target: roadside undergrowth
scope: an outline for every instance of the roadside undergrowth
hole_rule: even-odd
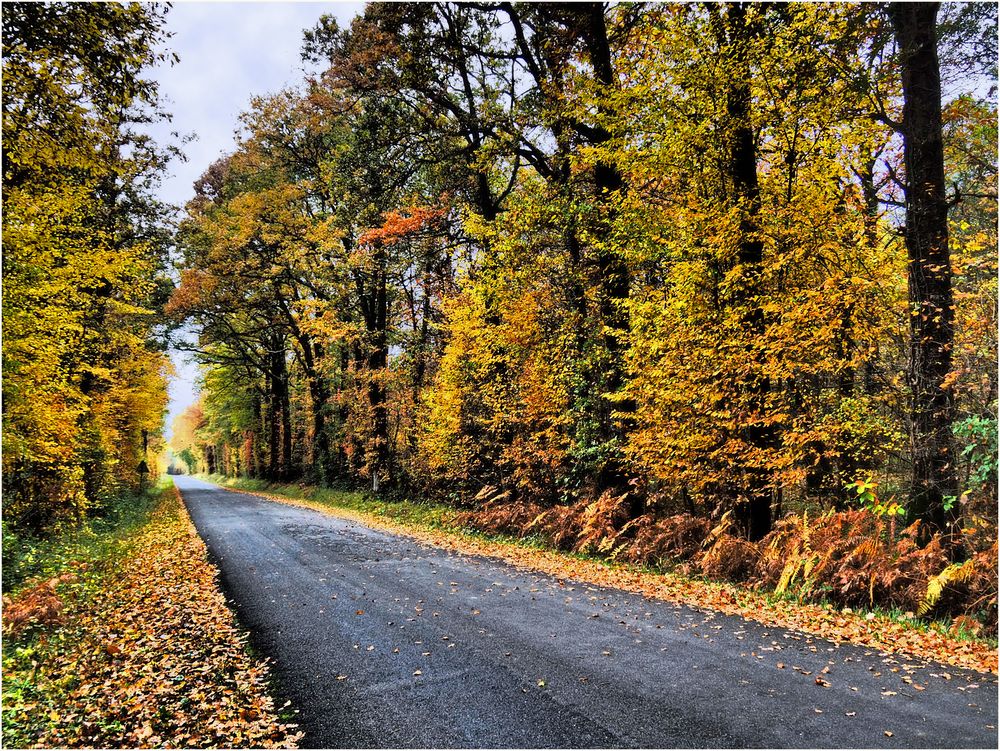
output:
[[[248,654],[246,641],[216,584],[216,573],[174,487],[164,487],[147,523],[125,534],[107,537],[88,559],[67,562],[64,570],[48,579],[29,582],[4,603],[3,747],[294,747],[300,736],[291,725],[281,723],[268,689],[269,667]]]
[[[471,532],[461,524],[461,514],[454,509],[440,504],[377,500],[362,494],[295,485],[276,485],[258,481],[214,476],[207,478],[234,492],[247,492],[281,502],[336,515],[463,554],[494,557],[515,566],[597,585],[624,589],[652,598],[720,611],[770,625],[798,630],[838,642],[851,642],[889,653],[902,654],[984,672],[997,673],[997,646],[989,641],[959,638],[935,626],[875,609],[865,612],[840,611],[828,604],[803,603],[767,592],[701,578],[606,560],[598,557],[559,552],[534,540]]]

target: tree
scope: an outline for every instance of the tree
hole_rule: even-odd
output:
[[[137,125],[159,118],[156,84],[142,77],[143,69],[166,56],[156,50],[164,38],[162,10],[139,5],[73,5],[42,3],[4,4],[3,149],[3,195],[4,481],[5,511],[14,523],[42,533],[60,522],[83,519],[88,509],[96,511],[121,489],[137,486],[136,466],[144,459],[144,432],[157,440],[166,399],[165,382],[168,365],[156,336],[157,311],[170,284],[166,272],[166,209],[151,195],[169,155],[137,131]]]
[[[909,316],[906,243],[895,227],[908,155],[894,126],[903,97],[887,14],[876,7],[800,4],[577,5],[445,2],[371,7],[345,31],[326,21],[307,33],[306,54],[330,67],[300,88],[253,102],[237,152],[206,175],[185,227],[186,269],[174,305],[200,325],[213,462],[226,471],[251,472],[278,459],[311,478],[419,491],[469,503],[567,505],[603,499],[637,523],[680,512],[728,519],[745,538],[761,539],[788,508],[845,511],[855,502],[844,489],[877,474],[885,495],[909,491],[907,373]],[[979,504],[992,467],[983,460],[995,397],[993,321],[995,220],[992,161],[979,158],[995,139],[994,108],[967,92],[949,101],[945,132],[957,290],[952,368],[937,375],[962,399],[963,470]],[[968,84],[958,71],[983,62],[961,39],[980,35],[991,13],[957,8],[943,24],[955,87]]]
[[[952,429],[955,417],[954,395],[947,379],[952,370],[955,313],[949,240],[941,108],[941,84],[935,24],[939,7],[937,3],[892,3],[887,8],[899,49],[899,61],[904,101],[901,128],[904,150],[906,213],[905,237],[908,256],[908,280],[911,308],[908,380],[911,393],[912,478],[909,502],[915,513],[939,530],[944,530],[950,516],[948,508],[959,492],[952,443]]]

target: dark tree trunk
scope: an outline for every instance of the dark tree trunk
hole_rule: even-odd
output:
[[[294,467],[292,453],[292,437],[290,404],[289,381],[287,371],[285,371],[280,381],[281,388],[280,393],[281,435],[281,464],[279,472],[282,480],[289,480],[293,475]],[[284,356],[281,363],[284,364]]]
[[[292,444],[289,385],[284,344],[279,341],[271,344],[272,349],[268,356],[269,410],[269,479],[286,480],[291,476]]]
[[[369,362],[369,371],[372,376],[369,393],[373,416],[373,436],[375,447],[375,466],[373,472],[373,486],[377,491],[384,474],[389,472],[389,429],[386,399],[387,399],[385,373],[388,363],[388,342],[387,338],[388,310],[387,275],[384,267],[386,262],[385,251],[376,255],[376,284],[374,337],[372,353]]]
[[[600,283],[600,312],[604,327],[603,344],[608,353],[610,367],[605,385],[609,392],[619,391],[624,386],[622,333],[627,331],[629,324],[627,311],[624,304],[630,294],[630,272],[621,256],[602,246],[598,251],[597,261]],[[595,78],[604,87],[611,89],[616,85],[603,3],[585,3],[579,12],[583,15],[583,36]],[[609,203],[614,194],[625,189],[625,181],[615,165],[598,161],[593,172],[596,197],[603,205],[602,228],[605,238],[610,232],[614,210]],[[592,143],[599,144],[607,142],[612,136],[604,127],[592,127]],[[611,435],[616,433],[610,422],[610,413],[607,418]],[[627,405],[619,405],[618,409],[627,411]]]
[[[309,389],[312,426],[311,464],[320,484],[329,484],[333,478],[333,469],[331,465],[329,438],[326,428],[326,412],[329,395],[326,383],[317,365],[322,355],[322,350],[307,333],[300,331],[296,324],[292,321],[294,335],[299,345],[301,355],[300,360]]]
[[[350,456],[358,454],[351,454],[348,450],[347,440],[352,440],[351,436],[346,434],[348,422],[350,415],[349,402],[340,392],[348,380],[351,369],[353,347],[346,345],[340,345],[339,367],[340,371],[337,391],[339,396],[336,409],[338,435],[341,439],[337,441],[337,458],[338,470],[345,476],[349,476],[352,471]],[[353,361],[359,362],[356,356]]]
[[[332,482],[334,478],[329,437],[326,425],[326,407],[329,396],[325,383],[320,375],[314,374],[309,379],[310,398],[312,405],[313,431],[313,461],[316,466],[321,483],[328,485]]]
[[[373,490],[378,491],[389,470],[389,431],[385,374],[388,362],[388,345],[387,326],[388,322],[387,257],[385,249],[379,245],[373,255],[373,269],[370,279],[370,288],[365,292],[362,279],[358,283],[362,296],[362,310],[368,336],[368,348],[365,363],[368,379],[368,399],[372,414],[372,427],[368,468],[372,481]]]
[[[260,477],[260,458],[257,453],[257,426],[260,425],[260,400],[255,392],[253,396],[253,427],[247,431],[247,477],[254,478]]]
[[[259,452],[259,431],[258,429],[261,424],[261,405],[258,393],[255,390],[252,402],[254,428],[249,432],[250,438],[250,453],[248,463],[248,473],[251,478],[259,478],[261,475],[261,458]]]
[[[878,226],[880,203],[875,178],[876,159],[873,155],[867,162],[862,173],[858,175],[861,182],[863,199],[865,208],[864,235],[866,245],[873,253],[878,245]],[[875,358],[871,356],[865,360],[862,370],[862,383],[865,394],[873,395],[877,392]]]
[[[597,243],[595,263],[598,277],[598,293],[597,310],[601,323],[600,345],[606,356],[601,365],[601,372],[590,374],[594,389],[600,394],[597,401],[598,440],[604,443],[623,440],[628,421],[627,415],[634,412],[635,406],[631,400],[618,400],[614,397],[625,386],[623,334],[630,328],[626,305],[631,287],[630,271],[623,259],[603,243]],[[560,10],[573,18],[581,40],[586,48],[594,78],[603,88],[614,89],[616,82],[603,2],[562,5]],[[593,173],[595,197],[601,208],[596,234],[604,239],[610,235],[615,213],[613,202],[615,195],[626,188],[625,180],[616,165],[599,161],[594,166]],[[627,472],[619,445],[608,458],[596,478],[597,490],[609,489],[619,492],[627,490]],[[606,143],[612,135],[601,125],[588,126],[581,124],[592,144]],[[632,493],[630,513],[636,517],[644,512],[644,501],[638,493]],[[624,420],[615,420],[614,412],[626,415]]]
[[[749,341],[754,342],[763,336],[765,322],[762,307],[749,302],[759,294],[764,245],[759,232],[761,201],[757,170],[757,156],[751,117],[751,101],[749,47],[754,31],[749,27],[744,4],[734,2],[728,9],[726,21],[728,41],[734,72],[727,89],[727,113],[731,123],[728,135],[729,176],[732,182],[733,202],[741,207],[738,261],[744,271],[735,304],[749,304],[742,321]],[[745,534],[752,540],[760,539],[770,531],[772,490],[770,474],[758,467],[747,467],[743,496],[736,505],[736,517]],[[750,398],[751,411],[756,413],[742,429],[744,440],[755,448],[766,449],[772,446],[774,439],[773,429],[765,425],[762,420],[770,385],[767,378],[760,376],[740,385]],[[749,355],[759,361],[760,355],[755,342]]]
[[[951,277],[941,114],[941,87],[936,35],[937,3],[889,3],[888,10],[899,49],[904,102],[902,128],[906,174],[906,243],[908,255],[908,281],[911,310],[908,381],[911,391],[911,442],[913,457],[910,509],[936,529],[944,530],[950,518],[945,511],[945,497],[957,495],[957,478],[952,449],[952,426],[955,414],[954,396],[945,381],[952,368],[954,311]]]
[[[267,455],[268,463],[266,476],[269,481],[278,479],[280,460],[280,431],[278,398],[278,392],[274,376],[269,372],[265,378],[265,386],[268,398],[266,408],[264,412],[264,427],[267,437]]]

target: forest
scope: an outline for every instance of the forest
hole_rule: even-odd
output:
[[[162,446],[162,423],[167,400],[167,324],[162,310],[171,295],[169,208],[156,199],[155,190],[171,154],[143,133],[143,124],[164,118],[154,84],[142,76],[143,69],[163,60],[165,10],[135,5],[11,4],[3,7],[3,199],[3,538],[5,584],[21,539],[54,534],[108,513],[135,488],[140,478],[156,472],[153,456]]]
[[[559,548],[736,582],[847,607],[879,605],[947,620],[959,631],[996,635],[997,621],[997,12],[995,4],[557,3],[370,3],[347,29],[326,16],[303,36],[308,75],[295,86],[254,99],[240,119],[237,148],[206,168],[177,223],[153,197],[168,154],[135,126],[161,116],[154,86],[141,73],[161,55],[162,14],[152,6],[4,6],[3,203],[3,540],[33,537],[102,513],[112,496],[140,483],[162,453],[168,345],[190,350],[201,365],[201,399],[173,425],[172,452],[187,472],[356,490],[453,506],[469,528],[543,540]]]

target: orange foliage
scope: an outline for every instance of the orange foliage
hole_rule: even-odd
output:
[[[55,589],[59,584],[75,582],[77,578],[75,574],[67,573],[42,582],[19,594],[16,598],[3,597],[3,631],[6,636],[16,639],[33,627],[44,627],[61,623],[65,620],[63,616],[64,602]]]
[[[358,245],[372,245],[379,244],[390,245],[406,237],[414,235],[422,230],[431,226],[447,213],[447,208],[430,208],[415,206],[405,210],[396,210],[388,212],[385,216],[385,221],[380,227],[367,230],[357,240]]]

